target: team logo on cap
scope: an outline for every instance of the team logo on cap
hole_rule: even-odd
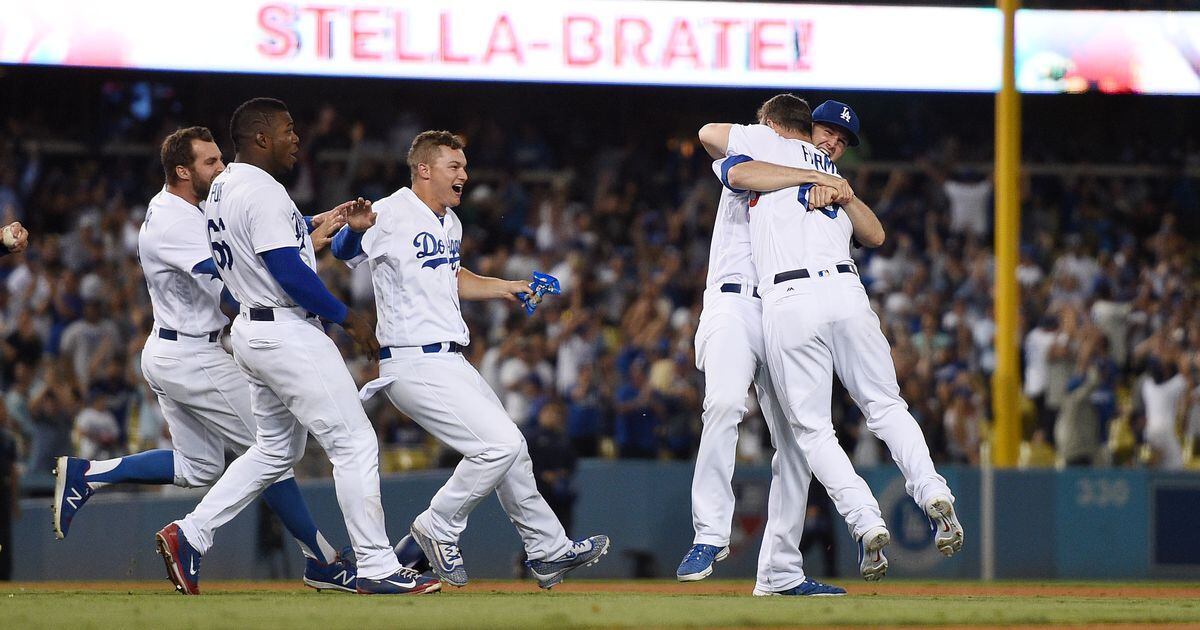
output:
[[[844,106],[843,110],[839,116],[841,118],[847,122],[851,122],[852,115],[848,107]]]

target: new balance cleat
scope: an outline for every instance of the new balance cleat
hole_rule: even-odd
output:
[[[402,566],[416,571],[420,573],[424,573],[431,570],[431,566],[424,552],[411,535],[406,535],[395,545],[394,550],[398,560]]]
[[[884,527],[876,527],[867,531],[859,540],[859,550],[860,572],[865,581],[877,581],[884,577],[888,568],[888,562],[882,549],[890,543],[890,535]]]
[[[52,507],[54,532],[57,539],[64,539],[77,512],[94,493],[84,478],[90,464],[88,460],[72,457],[63,456],[57,458],[55,469],[55,493]]]
[[[333,562],[326,564],[312,558],[306,559],[303,581],[305,585],[317,590],[334,590],[353,593],[357,591],[357,572],[355,563],[344,559],[344,550]],[[353,558],[353,551],[351,550],[351,558]]]
[[[561,582],[568,573],[578,568],[594,565],[608,552],[610,545],[608,537],[604,535],[596,535],[580,541],[575,541],[571,550],[554,560],[530,560],[525,563],[533,575],[538,579],[539,587],[545,589],[549,589]]]
[[[177,591],[186,595],[199,595],[200,591],[198,583],[201,560],[201,554],[192,547],[177,524],[171,523],[156,534],[156,540],[157,552],[162,556],[167,568],[168,577],[175,586]]]
[[[356,592],[360,594],[421,594],[438,592],[441,588],[441,582],[434,578],[423,576],[411,569],[403,568],[398,572],[381,580],[357,578]]]
[[[410,529],[410,534],[428,560],[434,573],[444,582],[453,586],[460,587],[467,585],[468,578],[460,548],[456,542],[450,542],[436,541],[426,533],[414,522]]]
[[[681,562],[677,570],[677,579],[681,582],[699,581],[711,575],[713,571],[714,564],[727,558],[729,554],[729,546],[721,547],[704,544],[694,544]]]
[[[841,596],[846,594],[846,590],[840,587],[825,584],[806,577],[804,581],[798,585],[792,588],[780,591],[770,591],[754,588],[753,595],[757,597],[766,596]]]
[[[924,509],[934,532],[934,541],[937,548],[944,556],[950,557],[963,548],[964,540],[964,534],[963,529],[955,513],[952,503],[948,497],[940,496],[930,501]]]

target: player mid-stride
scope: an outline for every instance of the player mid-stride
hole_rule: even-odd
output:
[[[205,207],[207,234],[213,259],[228,289],[242,306],[230,332],[234,358],[250,382],[251,404],[257,427],[256,441],[242,456],[238,456],[190,515],[163,528],[155,537],[170,578],[183,593],[197,593],[200,557],[211,547],[215,530],[235,516],[268,487],[288,472],[303,454],[308,433],[312,433],[332,462],[335,490],[357,562],[356,592],[384,594],[424,593],[440,590],[440,582],[400,566],[386,535],[379,483],[377,437],[357,397],[357,389],[336,345],[324,332],[318,317],[341,325],[360,347],[374,355],[379,348],[368,322],[333,297],[316,274],[313,246],[303,218],[277,178],[292,170],[300,144],[286,106],[278,100],[259,98],[243,103],[234,113],[230,127],[236,151],[235,161],[214,180]],[[346,213],[348,222],[359,220],[365,203]]]
[[[414,519],[410,534],[444,583],[462,587],[467,583],[466,566],[458,542],[471,511],[493,490],[524,541],[529,567],[542,588],[552,588],[570,571],[596,563],[609,550],[609,538],[601,534],[573,542],[537,489],[526,442],[494,392],[462,354],[470,335],[460,309],[460,300],[506,299],[514,302],[531,291],[530,283],[478,276],[460,265],[463,224],[452,208],[459,205],[467,175],[463,140],[447,131],[426,131],[415,137],[407,157],[413,184],[374,204],[378,221],[362,234],[349,224],[334,238],[333,253],[353,266],[369,260],[377,305],[381,376],[362,389],[364,400],[382,389],[395,407],[464,456],[448,481],[434,496],[428,509]]]
[[[152,304],[155,324],[142,353],[142,373],[157,397],[172,437],[173,450],[159,449],[104,461],[90,461],[66,456],[57,458],[53,526],[58,539],[66,538],[74,517],[96,490],[115,483],[172,484],[187,488],[212,485],[224,469],[226,447],[241,455],[254,442],[255,428],[248,381],[219,343],[220,332],[228,322],[219,305],[223,285],[216,275],[200,201],[206,198],[213,180],[225,169],[218,146],[207,128],[189,127],[173,133],[162,142],[161,157],[166,179],[165,187],[150,201],[138,241],[138,251]],[[316,526],[290,470],[263,492],[263,498],[299,543],[306,558],[304,583],[314,588],[355,591],[355,567],[337,556]],[[337,210],[317,216],[317,222],[343,223]]]

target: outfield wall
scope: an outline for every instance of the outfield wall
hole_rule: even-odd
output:
[[[1141,470],[1077,470],[1068,471],[996,471],[995,577],[1084,579],[1200,578],[1200,537],[1193,535],[1200,522],[1200,475],[1159,473]],[[14,533],[15,580],[78,579],[155,579],[164,577],[162,564],[154,552],[153,533],[169,521],[187,514],[201,493],[174,489],[167,493],[101,493],[88,503],[65,541],[54,540],[47,499],[25,500]],[[689,498],[692,464],[620,461],[584,461],[578,473],[574,536],[603,532],[613,537],[613,550],[603,562],[587,571],[590,577],[632,577],[641,572],[668,578],[692,540]],[[978,578],[981,572],[979,469],[948,467],[942,471],[957,494],[957,508],[967,533],[967,548],[953,559],[943,559],[932,546],[927,521],[907,496],[899,474],[892,466],[863,471],[880,502],[893,536],[890,577]],[[257,503],[217,533],[216,545],[204,559],[203,578],[268,578],[274,570],[298,577],[301,564],[297,550],[288,542],[283,568],[259,552]],[[765,514],[769,468],[744,466],[734,478],[737,497],[731,557],[720,565],[720,577],[752,577]],[[493,497],[476,510],[461,543],[472,577],[510,577],[521,542]],[[386,478],[382,490],[390,535],[397,540],[450,472],[430,471]],[[347,540],[330,480],[304,482],[303,490],[325,533],[336,546]],[[855,548],[840,519],[836,517],[838,575],[856,576]],[[818,551],[809,551],[808,568],[815,577],[829,576]]]

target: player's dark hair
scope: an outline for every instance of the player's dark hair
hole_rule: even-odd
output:
[[[436,155],[436,146],[446,146],[453,150],[463,149],[465,145],[463,138],[448,131],[429,130],[420,133],[413,140],[407,155],[407,163],[411,172],[415,175],[419,163],[430,164]]]
[[[276,98],[258,97],[249,100],[240,105],[234,112],[230,124],[230,135],[236,151],[240,151],[244,143],[251,142],[258,131],[269,132],[272,116],[289,111],[286,104]]]
[[[789,130],[806,134],[810,134],[812,130],[812,113],[809,104],[803,99],[794,95],[785,93],[777,95],[764,102],[757,112],[757,118],[760,124],[764,124],[769,120],[780,126]]]
[[[190,167],[196,159],[192,144],[195,139],[205,142],[215,142],[214,137],[208,128],[197,126],[179,129],[166,137],[162,143],[160,151],[160,157],[166,180],[168,184],[176,184],[179,180],[175,170],[177,166]]]

